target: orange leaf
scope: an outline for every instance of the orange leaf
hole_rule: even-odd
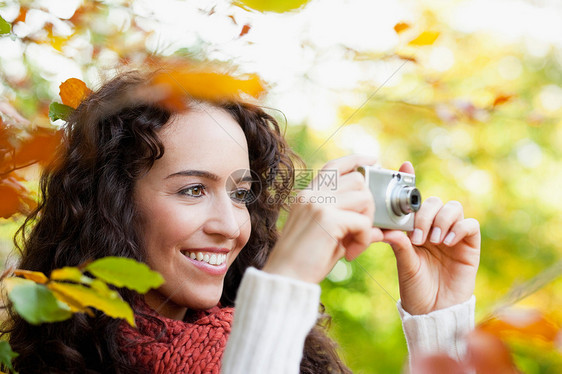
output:
[[[62,136],[62,131],[53,129],[43,128],[40,127],[33,131],[30,138],[23,141],[20,146],[16,149],[16,153],[14,159],[14,165],[18,167],[29,165],[39,161],[42,164],[48,164],[54,157],[56,149],[60,145]]]
[[[79,79],[75,78],[68,79],[59,86],[60,91],[59,94],[64,104],[76,109],[79,105],[92,91],[88,88],[84,82]]]
[[[560,330],[560,326],[555,323],[536,310],[508,310],[502,314],[501,318],[495,318],[487,321],[480,325],[480,329],[495,335],[501,338],[508,336],[518,336],[525,339],[532,338],[539,338],[552,344],[555,340],[557,335]]]
[[[411,28],[410,27],[410,25],[406,23],[402,22],[398,22],[394,27],[394,29],[397,34],[399,34],[407,29]]]
[[[31,280],[37,283],[44,284],[48,282],[48,278],[41,272],[32,271],[19,269],[15,269],[17,270],[14,270],[14,275],[21,276],[22,276],[27,279]]]
[[[19,212],[20,207],[19,194],[13,187],[4,184],[0,184],[0,217],[5,218],[6,219]]]
[[[243,93],[257,98],[264,90],[264,86],[257,75],[251,75],[246,78],[238,78],[225,74],[217,73],[209,71],[193,70],[188,68],[177,69],[164,71],[155,75],[150,84],[152,95],[159,95],[159,102],[173,110],[181,110],[185,109],[186,102],[191,99],[200,99],[217,102],[228,100],[232,100],[241,99]]]
[[[241,37],[248,33],[251,27],[249,24],[245,24],[242,29],[240,34],[239,37]]]
[[[8,218],[18,213],[28,214],[30,210],[35,208],[37,203],[29,196],[29,191],[19,182],[25,180],[12,172],[6,177],[0,180],[0,217],[4,218]]]
[[[28,8],[21,6],[20,9],[19,13],[17,17],[12,23],[12,24],[16,24],[18,22],[25,22],[28,9]]]
[[[437,38],[440,34],[439,32],[431,31],[424,31],[414,39],[409,42],[409,45],[416,46],[424,46],[433,44]]]
[[[495,99],[493,103],[493,107],[495,107],[504,104],[509,101],[513,98],[513,95],[498,95]]]

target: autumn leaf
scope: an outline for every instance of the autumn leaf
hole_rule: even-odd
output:
[[[248,24],[245,24],[242,29],[239,35],[239,37],[241,37],[247,34],[251,28],[252,27]]]
[[[44,284],[48,282],[48,278],[41,272],[25,270],[20,269],[16,269],[15,271],[14,269],[14,275],[19,276],[21,276],[25,278],[33,281],[37,283]]]
[[[410,28],[410,25],[406,23],[402,22],[398,22],[394,27],[395,32],[398,34],[399,34],[404,31]]]
[[[97,309],[114,318],[124,318],[131,326],[135,326],[133,311],[127,303],[123,301],[117,292],[113,290],[110,297],[104,294],[100,294],[97,290],[78,284],[74,284],[54,282],[49,282],[48,287],[52,290],[71,300],[82,308],[91,307]]]
[[[10,33],[11,29],[11,25],[0,16],[0,35],[2,34],[6,34]]]
[[[19,212],[20,208],[19,193],[10,186],[5,184],[0,184],[0,217],[4,218],[8,218]]]
[[[235,5],[239,6],[246,10],[251,9],[256,10],[262,12],[273,12],[282,13],[295,10],[300,8],[304,6],[310,0],[236,0]]]
[[[439,32],[431,31],[424,31],[414,39],[409,42],[408,44],[412,46],[421,46],[432,45],[440,34]]]
[[[20,10],[18,15],[16,19],[13,21],[13,25],[14,24],[18,22],[25,22],[28,10],[29,9],[23,6],[20,6]]]
[[[218,102],[228,100],[240,99],[242,94],[246,94],[257,98],[264,90],[264,86],[257,75],[251,75],[239,78],[224,74],[208,71],[194,70],[187,68],[181,68],[161,72],[154,76],[150,85],[150,90],[151,95],[159,95],[161,104],[173,110],[181,110],[185,109],[187,101],[191,99],[200,99]]]
[[[44,285],[36,283],[34,281],[18,278],[6,278],[3,282],[8,284],[8,297],[12,302],[14,308],[19,315],[28,322],[35,325],[47,322],[54,322],[66,320],[72,316],[70,309],[66,304],[56,299],[52,292]],[[13,279],[20,279],[14,282]],[[16,283],[9,285],[12,282]]]
[[[11,172],[6,175],[1,176],[0,181],[0,217],[8,218],[17,213],[21,213],[26,214],[36,207],[36,202],[29,196],[29,192],[25,186],[20,183],[24,180],[15,173]]]
[[[513,95],[498,95],[494,100],[493,105],[492,105],[494,108],[498,106],[506,103],[512,99],[513,97]]]
[[[59,94],[64,104],[72,108],[76,109],[79,105],[92,91],[88,88],[84,82],[79,79],[75,78],[68,79],[59,86]]]
[[[93,280],[82,273],[79,268],[73,267],[65,267],[53,270],[50,276],[51,280],[64,281],[73,281],[71,282],[90,284]]]
[[[125,287],[141,293],[146,293],[149,289],[159,287],[164,281],[160,274],[151,270],[146,264],[138,262],[132,259],[121,257],[105,257],[88,264],[84,269],[102,280],[118,287]]]
[[[540,312],[536,310],[527,310],[511,309],[503,312],[500,317],[491,319],[483,323],[478,327],[482,330],[495,335],[501,338],[508,336],[516,336],[525,339],[534,338],[538,338],[550,343],[554,343],[560,328],[556,323],[545,316]]]
[[[24,140],[16,150],[16,153],[14,157],[14,164],[18,167],[29,165],[33,163],[38,162],[44,165],[49,163],[54,157],[56,149],[60,145],[62,137],[62,131],[50,128],[39,127],[32,131],[30,137]]]

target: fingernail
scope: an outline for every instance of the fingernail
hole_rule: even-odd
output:
[[[412,243],[415,244],[419,245],[423,244],[422,240],[423,236],[423,231],[420,229],[415,229],[413,234],[412,237]]]
[[[430,242],[434,243],[438,243],[440,242],[441,234],[441,229],[438,227],[434,227],[436,228],[433,228],[430,240]]]
[[[448,234],[444,240],[444,244],[449,245],[452,243],[455,237],[455,233],[452,232]]]

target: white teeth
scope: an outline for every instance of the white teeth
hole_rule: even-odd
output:
[[[194,260],[196,260],[208,263],[212,265],[221,265],[225,262],[226,262],[227,255],[225,254],[204,253],[200,252],[183,252],[184,255]]]

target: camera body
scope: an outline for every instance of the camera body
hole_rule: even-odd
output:
[[[414,219],[415,213],[419,210],[422,201],[421,194],[415,186],[415,175],[397,171],[384,169],[377,165],[373,166],[361,166],[356,169],[365,177],[365,181],[369,188],[373,196],[375,204],[375,213],[373,225],[380,228],[410,231],[414,230]]]

